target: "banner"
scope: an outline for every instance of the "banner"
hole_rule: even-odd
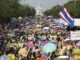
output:
[[[70,36],[71,40],[80,40],[80,31],[70,31]]]
[[[73,54],[74,58],[75,59],[80,59],[80,49],[74,49],[74,54],[73,52],[74,56]]]
[[[74,26],[80,26],[80,19],[76,19],[78,18],[74,19]]]

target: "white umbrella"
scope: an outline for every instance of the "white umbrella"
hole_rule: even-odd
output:
[[[64,42],[71,41],[70,37],[69,37],[65,39]]]
[[[61,58],[66,59],[64,58],[69,58],[69,56],[60,56],[56,58]]]
[[[28,40],[32,40],[32,37],[28,37]]]
[[[49,27],[45,27],[42,29],[48,29],[49,31]]]
[[[49,27],[44,27],[42,30],[43,33],[45,33],[49,31]]]

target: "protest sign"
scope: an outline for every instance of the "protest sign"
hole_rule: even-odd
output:
[[[74,53],[73,51],[74,55],[74,59],[80,59],[80,49],[74,49]]]
[[[80,31],[72,31],[71,30],[70,35],[71,40],[80,40]]]

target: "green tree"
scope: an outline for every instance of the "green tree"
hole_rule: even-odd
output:
[[[36,10],[35,12],[35,8],[28,5],[22,6],[23,8],[24,9],[20,8],[22,9],[22,13],[21,14],[23,13],[23,16],[29,16],[27,17],[31,16],[35,16]]]
[[[51,13],[54,18],[59,18],[58,13],[61,12],[59,11],[63,9],[63,7],[59,5],[57,5],[52,8],[51,9]]]
[[[20,0],[0,0],[0,21],[4,21],[2,22],[9,21],[7,20],[11,17],[16,17],[23,16],[21,17],[30,16],[35,16],[35,8],[32,7],[28,5],[25,6],[20,4],[19,1]]]
[[[63,6],[66,7],[68,11],[72,16],[76,18],[80,18],[80,6],[79,8],[80,4],[80,0],[75,0],[77,1],[70,1]]]
[[[54,18],[58,18],[58,15],[59,11],[63,9],[63,7],[59,5],[57,5],[53,7],[49,10],[47,10],[43,13],[48,16],[48,15],[52,15]]]
[[[47,10],[43,13],[48,16],[51,15],[51,10]]]
[[[14,11],[17,11],[18,7],[20,4],[19,5],[18,0],[0,0],[0,21],[6,22],[9,18],[16,15],[15,13],[17,13]]]

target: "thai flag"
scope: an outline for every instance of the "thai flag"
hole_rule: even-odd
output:
[[[58,24],[54,23],[50,25],[50,27],[55,28],[62,28],[62,26]]]
[[[74,21],[72,17],[70,15],[66,9],[65,7],[64,9],[59,12],[59,16],[66,22],[71,26],[74,26]]]

